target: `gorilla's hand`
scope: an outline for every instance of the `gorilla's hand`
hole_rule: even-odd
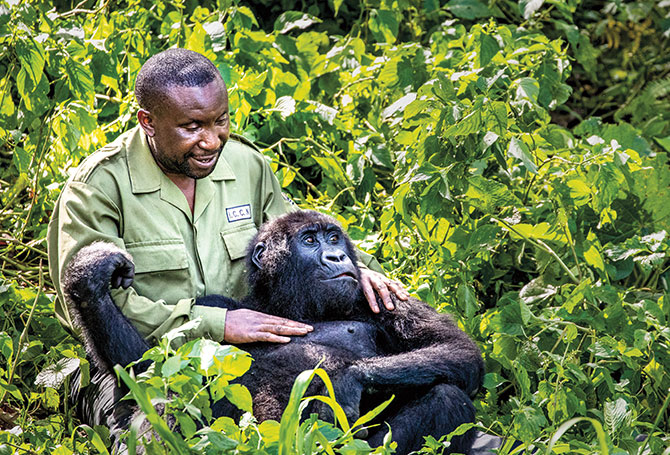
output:
[[[302,336],[312,331],[313,327],[307,324],[302,323],[279,317],[247,309],[228,310],[226,317],[224,337],[224,341],[233,344],[256,342],[260,341],[265,342],[286,343],[291,340],[288,336]]]
[[[115,254],[110,259],[110,266],[115,267],[111,275],[110,284],[112,288],[117,288],[121,287],[126,290],[133,282],[134,278],[134,264],[124,254]]]
[[[388,310],[393,310],[394,306],[390,294],[391,291],[399,300],[408,300],[410,296],[408,292],[400,281],[392,280],[382,274],[369,269],[360,268],[360,284],[369,305],[373,312],[379,313],[379,309],[377,299],[377,294],[381,298],[384,305]]]
[[[353,425],[360,416],[360,403],[364,386],[358,379],[358,375],[354,369],[349,367],[334,378],[333,383],[336,401],[340,404],[350,424]]]

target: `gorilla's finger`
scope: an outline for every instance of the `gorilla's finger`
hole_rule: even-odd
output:
[[[353,436],[358,439],[365,439],[368,437],[369,433],[367,428],[366,427],[362,427],[354,430],[354,434]]]
[[[123,289],[127,289],[128,288],[132,285],[133,281],[133,277],[123,277],[121,281],[121,286]]]

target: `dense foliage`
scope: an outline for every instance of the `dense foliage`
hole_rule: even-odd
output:
[[[480,428],[550,453],[669,454],[670,346],[670,166],[670,5],[669,1],[448,0],[302,1],[298,12],[294,1],[84,1],[80,3],[4,0],[0,1],[0,306],[4,314],[0,335],[0,453],[78,453],[106,451],[106,432],[79,426],[67,402],[68,376],[78,364],[88,371],[81,346],[52,318],[53,294],[46,270],[45,233],[53,204],[72,166],[134,123],[133,80],[143,61],[158,51],[176,45],[200,51],[215,61],[229,87],[233,128],[261,146],[284,187],[301,206],[327,211],[338,217],[356,240],[422,299],[455,316],[483,350],[488,370],[484,391],[477,399]],[[166,343],[148,354],[158,365],[153,375],[134,379],[124,376],[162,441],[147,446],[151,453],[313,453],[368,453],[366,445],[352,438],[346,420],[338,428],[312,419],[298,423],[298,402],[310,373],[296,382],[296,396],[281,423],[210,421],[206,396],[227,397],[248,410],[248,395],[228,382],[248,368],[248,358],[236,350],[200,340],[172,351]],[[170,432],[148,402],[163,402],[180,423],[181,434]],[[425,453],[440,453],[446,439],[427,441]]]

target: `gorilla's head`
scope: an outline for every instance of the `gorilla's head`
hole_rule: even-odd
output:
[[[274,314],[293,319],[303,320],[326,319],[339,319],[359,311],[358,306],[362,296],[359,284],[360,272],[356,264],[356,254],[352,242],[333,218],[313,211],[300,211],[290,213],[264,224],[251,244],[247,256],[248,279],[251,296],[258,305]]]

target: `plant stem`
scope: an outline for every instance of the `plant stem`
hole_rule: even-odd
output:
[[[668,393],[651,429],[650,433],[646,439],[644,444],[638,452],[638,455],[643,454],[649,442],[650,437],[653,432],[658,426],[660,422],[664,415],[667,408],[670,403],[670,389],[668,389]]]
[[[11,363],[10,369],[7,381],[7,386],[11,385],[16,371],[16,368],[19,362],[19,357],[21,353],[21,349],[27,336],[30,325],[40,294],[43,288],[43,272],[41,271],[42,261],[40,261],[40,266],[39,285],[30,311],[29,315],[19,339],[18,345],[15,348],[15,357]],[[6,396],[7,391],[5,387],[0,398],[0,405],[3,403]]]
[[[548,253],[557,260],[559,264],[564,270],[575,284],[579,284],[580,281],[560,258],[549,246],[539,239],[535,240],[528,237],[512,227],[511,225],[502,220],[500,220],[494,217],[491,217],[492,220],[496,221],[501,224],[506,228],[524,239],[530,243]]]

